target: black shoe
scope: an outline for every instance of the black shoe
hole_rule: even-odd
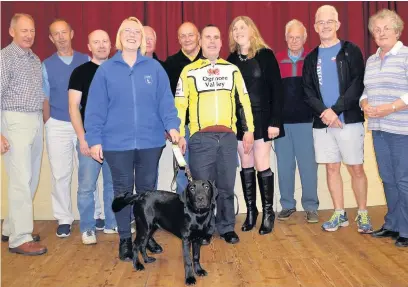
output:
[[[132,261],[133,257],[132,245],[132,241],[131,238],[127,238],[125,239],[120,239],[119,246],[119,256],[120,260],[125,261]]]
[[[399,232],[392,231],[384,228],[385,227],[382,227],[378,230],[374,231],[371,235],[376,238],[382,238],[391,237],[393,239],[397,239],[399,235]]]
[[[103,231],[105,227],[105,220],[103,219],[98,218],[97,220],[96,218],[95,225],[95,229],[98,231]]]
[[[211,241],[212,236],[211,235],[207,235],[207,236],[202,238],[201,241],[201,245],[209,245]]]
[[[408,247],[408,238],[402,237],[398,237],[398,238],[395,243],[396,246],[399,247]]]
[[[71,226],[70,224],[62,224],[58,226],[56,234],[59,238],[65,238],[69,236],[70,236]]]
[[[296,212],[296,208],[291,208],[293,209],[282,209],[282,210],[279,214],[277,218],[279,220],[285,221],[288,220],[291,215]]]
[[[231,244],[235,244],[239,242],[239,238],[237,234],[233,231],[229,231],[231,232],[228,232],[224,234],[220,235],[227,243]]]
[[[257,174],[262,203],[263,213],[262,218],[262,222],[261,226],[259,230],[259,234],[262,235],[272,232],[274,226],[275,214],[273,209],[274,187],[274,175],[272,171],[268,167],[268,169]]]
[[[154,254],[158,254],[163,252],[163,250],[161,246],[155,241],[153,237],[151,237],[148,241],[147,246],[146,246],[149,251]]]
[[[38,234],[32,234],[33,242],[39,242],[40,240],[40,235]],[[9,236],[2,235],[1,237],[1,241],[4,242],[8,242],[9,240]]]
[[[252,168],[243,168],[241,172],[240,172],[242,188],[245,201],[247,209],[247,215],[244,223],[241,228],[242,231],[248,231],[252,230],[255,225],[257,220],[258,212],[256,205],[256,185],[255,170],[252,166]]]

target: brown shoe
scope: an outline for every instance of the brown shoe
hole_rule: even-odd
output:
[[[25,255],[33,256],[36,255],[41,255],[47,252],[47,248],[46,247],[39,244],[38,242],[30,241],[31,242],[27,242],[17,247],[13,248],[9,248],[9,252],[14,253]]]
[[[33,241],[36,242],[40,241],[40,235],[38,234],[32,234]],[[4,242],[8,242],[9,240],[9,236],[2,235],[1,237],[1,241]]]

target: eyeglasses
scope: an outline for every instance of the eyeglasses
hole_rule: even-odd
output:
[[[141,34],[141,30],[137,29],[126,28],[122,30],[122,33],[127,36],[131,34],[132,32],[135,35],[139,35]]]
[[[325,26],[327,24],[328,26],[332,26],[332,25],[337,23],[337,21],[335,20],[329,20],[325,21],[319,21],[315,23],[320,26]]]
[[[387,27],[386,28],[385,26],[383,30],[382,30],[379,28],[374,29],[373,32],[376,35],[381,35],[382,33],[387,34],[388,34],[395,29]]]
[[[297,42],[301,40],[302,39],[304,38],[299,36],[296,37],[291,36],[287,37],[288,42]]]

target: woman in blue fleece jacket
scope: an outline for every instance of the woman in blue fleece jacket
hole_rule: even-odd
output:
[[[180,124],[166,72],[157,61],[144,56],[146,49],[146,43],[142,24],[137,18],[131,17],[122,22],[117,35],[116,42],[117,53],[98,68],[90,87],[85,118],[86,139],[91,149],[91,156],[101,163],[105,157],[111,170],[115,196],[128,192],[132,193],[135,185],[137,193],[154,189],[159,161],[165,142],[164,134],[165,130],[170,134],[172,142],[178,142],[179,136],[178,128]],[[131,236],[131,207],[129,206],[115,214],[120,238],[119,251],[119,258],[124,261],[131,260],[133,256]],[[161,252],[161,248],[152,238],[148,244],[148,249],[152,252],[157,253]]]

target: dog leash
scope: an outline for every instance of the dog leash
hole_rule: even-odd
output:
[[[177,144],[172,144],[173,158],[173,168],[174,174],[172,182],[170,187],[171,191],[176,191],[176,189],[174,186],[176,183],[177,174],[181,167],[184,167],[186,176],[187,176],[188,182],[192,182],[193,178],[192,177],[191,172],[183,155],[180,149]]]
[[[178,145],[174,144],[172,145],[173,157],[174,157],[173,164],[173,168],[174,174],[172,182],[170,187],[171,191],[175,191],[177,189],[173,187],[176,183],[177,174],[181,167],[184,167],[186,176],[187,176],[188,180],[188,182],[192,182],[193,180],[191,173],[191,172],[185,159]],[[239,214],[239,203],[237,195],[236,195],[234,191],[234,198],[236,199],[237,205],[237,210],[235,213],[235,215]]]

